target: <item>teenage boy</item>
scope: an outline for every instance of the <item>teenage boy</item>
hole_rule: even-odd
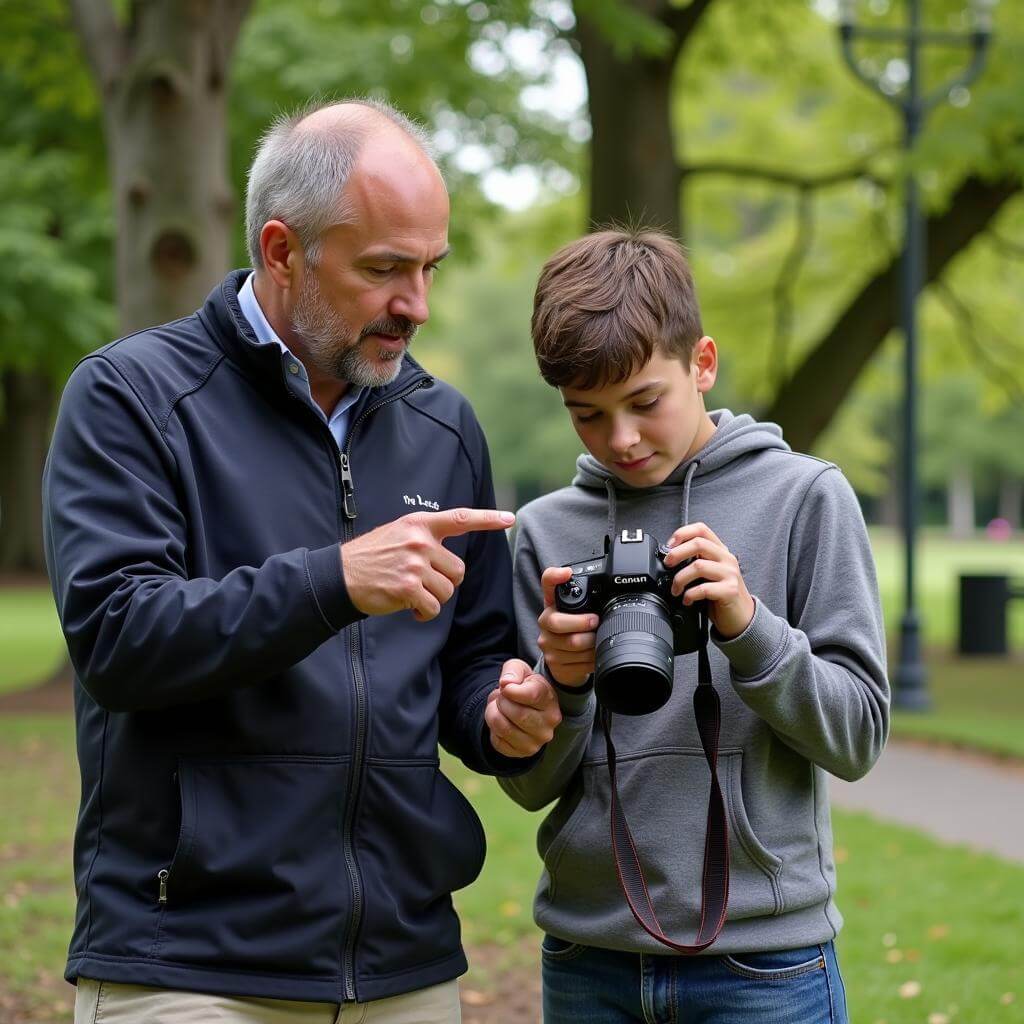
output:
[[[519,513],[515,550],[516,608],[522,654],[539,663],[558,693],[563,720],[536,766],[500,785],[529,810],[558,800],[538,831],[544,869],[535,900],[535,918],[543,931],[544,1018],[547,1024],[671,1020],[721,1024],[815,1024],[848,1020],[833,941],[843,922],[838,909],[826,775],[856,780],[876,762],[887,736],[889,699],[882,622],[871,550],[855,494],[835,465],[791,451],[776,425],[704,407],[718,370],[717,344],[703,332],[690,269],[677,243],[656,232],[605,231],[586,236],[556,253],[543,268],[535,296],[532,332],[540,373],[560,393],[584,446],[572,485],[530,503]],[[666,544],[673,591],[692,613],[704,608],[711,627],[707,654],[675,657],[673,693],[661,709],[640,716],[610,715],[618,757],[609,757],[593,686],[599,613],[571,614],[556,607],[556,589],[573,575],[566,564],[600,556],[605,537],[635,536],[638,529]],[[706,705],[695,715],[693,700],[698,677],[713,684],[721,704],[715,784],[698,729],[698,714],[714,724]],[[713,929],[716,842],[704,846],[716,793],[727,843],[727,912]],[[491,696],[509,729],[527,726],[536,713],[520,695],[521,684],[505,684]],[[609,840],[609,814],[628,816],[646,885],[632,884],[630,840]]]

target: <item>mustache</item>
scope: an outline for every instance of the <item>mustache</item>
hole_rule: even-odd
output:
[[[375,321],[364,327],[360,334],[360,340],[372,334],[382,334],[401,338],[407,342],[412,340],[418,329],[418,325],[407,318],[399,316],[386,318]]]

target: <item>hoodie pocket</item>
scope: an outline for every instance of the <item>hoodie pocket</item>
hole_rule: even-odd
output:
[[[434,762],[370,761],[365,779],[355,844],[367,894],[360,937],[360,972],[397,972],[459,952],[460,944],[459,927],[450,894],[470,884],[479,875],[485,856],[484,831],[471,805]]]
[[[669,934],[691,932],[700,915],[702,872],[710,779],[702,751],[676,748],[620,757],[618,776],[622,806],[634,838],[653,902]],[[554,907],[592,917],[596,900],[602,907],[625,906],[611,847],[609,820],[610,786],[606,762],[583,765],[583,792],[577,804],[542,852],[548,878],[539,898]],[[741,784],[742,752],[737,750],[719,754],[719,776],[725,801],[729,829],[730,875],[729,920],[780,914],[783,908],[778,878],[783,862],[756,837],[744,808]]]
[[[338,970],[339,941],[351,911],[348,878],[343,858],[341,827],[348,759],[289,756],[251,756],[228,759],[183,759],[178,768],[181,820],[177,847],[160,876],[159,896],[160,914],[151,954],[154,958],[271,973],[330,974]]]

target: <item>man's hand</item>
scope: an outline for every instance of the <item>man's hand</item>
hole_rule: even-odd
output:
[[[698,522],[679,528],[666,543],[670,550],[664,560],[667,567],[676,566],[690,558],[696,559],[675,574],[672,586],[673,595],[683,594],[683,603],[690,606],[696,601],[705,600],[709,602],[708,612],[712,623],[720,634],[727,639],[734,638],[744,631],[754,615],[755,605],[741,573],[738,560],[706,524]],[[683,593],[685,587],[698,578],[703,581]]]
[[[541,580],[544,594],[544,609],[537,620],[540,630],[538,645],[543,653],[546,667],[553,679],[566,686],[579,686],[586,682],[595,667],[596,630],[599,623],[598,615],[592,613],[572,614],[558,611],[555,607],[555,590],[557,586],[568,581],[573,575],[569,567],[549,567],[543,571]]]
[[[492,746],[501,754],[512,757],[530,757],[550,741],[561,718],[556,695],[549,682],[542,676],[533,672],[527,663],[518,659],[509,659],[503,667],[498,688],[489,694],[484,717],[490,731]]]
[[[463,579],[466,567],[461,559],[443,547],[443,539],[479,530],[505,530],[515,522],[513,513],[482,509],[458,508],[444,511],[411,513],[341,545],[341,556],[346,586],[350,599],[356,608],[368,615],[382,615],[409,608],[418,621],[426,621],[437,616]]]

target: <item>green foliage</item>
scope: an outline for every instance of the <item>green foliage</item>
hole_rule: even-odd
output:
[[[890,106],[855,79],[841,59],[836,26],[804,0],[765,5],[715,0],[681,60],[675,93],[678,136],[686,146],[680,161],[698,172],[686,179],[687,237],[700,287],[706,328],[716,337],[742,406],[762,406],[867,280],[900,249],[902,234],[902,177],[911,166],[918,176],[928,211],[942,211],[965,175],[1022,174],[1021,141],[1024,137],[1024,28],[1006,3],[996,9],[995,32],[984,74],[967,92],[959,91],[932,111],[916,152],[906,161],[901,154],[901,118]],[[999,406],[1020,401],[1024,344],[1018,329],[1021,257],[983,237],[958,257],[945,278],[972,320],[969,331],[950,299],[932,294],[920,307],[926,390],[946,378],[985,376],[978,411],[988,461],[998,461],[1004,434],[994,428]],[[888,347],[859,383],[857,391],[816,450],[841,461],[860,488],[877,493],[885,487],[883,472],[892,455],[892,414],[898,409],[900,365]],[[965,48],[931,52],[922,67],[927,89],[951,78],[966,65]],[[936,0],[924,5],[928,26],[961,30],[962,3]],[[858,6],[862,23],[894,24],[904,17],[905,4],[882,1]],[[997,232],[1015,242],[1024,234],[1024,201],[1017,197],[999,216]],[[857,43],[857,55],[874,74],[900,55],[890,45]],[[807,220],[802,230],[797,218],[801,180],[807,180]],[[746,177],[700,171],[712,164],[744,168]],[[831,185],[815,187],[815,178],[838,173]]]
[[[58,666],[67,653],[51,593],[46,586],[22,586],[8,585],[0,588],[0,694],[29,687],[48,677]]]
[[[557,392],[541,380],[536,365],[529,333],[534,291],[541,265],[555,248],[574,236],[581,211],[579,199],[571,199],[521,215],[503,217],[479,244],[476,261],[454,258],[441,269],[432,302],[432,319],[416,344],[418,355],[429,369],[458,386],[471,400],[487,436],[496,478],[503,482],[548,488],[565,485],[572,477],[576,456],[582,449]]]
[[[523,90],[551,85],[554,58],[569,51],[554,22],[526,0],[420,3],[409,0],[351,0],[345,3],[310,0],[284,5],[261,0],[244,26],[232,74],[232,164],[240,195],[257,136],[276,114],[299,107],[313,97],[372,96],[390,101],[430,128],[453,199],[452,241],[465,254],[493,224],[494,206],[481,195],[481,170],[531,165],[545,181],[558,180],[580,163],[580,144],[571,139],[564,122],[543,108],[523,103]]]
[[[575,0],[573,7],[578,17],[590,20],[613,45],[619,59],[640,58],[647,56],[658,56],[666,52],[672,44],[672,34],[664,24],[640,10],[628,0]]]
[[[112,225],[103,169],[102,136],[94,94],[72,34],[64,5],[49,0],[38,4],[14,2],[0,6],[0,101],[10,114],[0,126],[0,366],[43,369],[60,380],[79,356],[109,339],[115,322],[110,298],[109,248],[112,241]]]

